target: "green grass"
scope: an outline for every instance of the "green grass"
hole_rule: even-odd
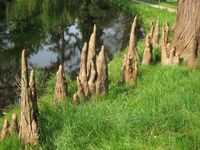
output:
[[[72,94],[77,90],[76,82],[71,80],[67,77],[69,88],[69,96],[66,103],[56,105],[53,101],[53,92],[55,80],[54,74],[46,84],[45,93],[39,100],[39,109],[40,113],[39,120],[40,131],[41,133],[39,146],[32,149],[49,150],[53,150],[57,149],[62,150],[70,149],[81,150],[85,149],[92,150],[100,149],[117,150],[128,149],[142,150],[146,149],[151,150],[159,149],[181,150],[200,149],[200,122],[199,118],[200,114],[200,70],[192,70],[183,65],[175,67],[165,67],[156,62],[160,52],[160,48],[154,48],[154,65],[147,67],[139,66],[139,76],[137,85],[126,84],[124,85],[119,83],[121,76],[121,70],[123,55],[128,51],[126,50],[117,54],[109,64],[109,93],[101,96],[93,96],[87,101],[78,105],[72,105],[71,100]],[[140,5],[131,4],[124,6],[120,4],[120,8],[129,13],[135,12],[135,6],[140,13],[140,20],[144,23],[145,29],[148,29],[149,24],[154,17],[159,16],[163,23],[167,17],[171,23],[174,23],[175,16],[172,14]],[[13,136],[9,139],[0,144],[0,149],[22,149],[23,145]],[[144,48],[144,41],[140,40],[138,44],[138,48],[141,56]],[[10,118],[12,112],[19,111],[17,108],[7,113],[4,118]],[[0,123],[4,120],[2,117]]]
[[[138,0],[141,1],[153,4],[155,4],[163,6],[166,6],[172,8],[177,8],[177,0],[168,0],[165,2],[160,2],[160,4],[158,0]]]
[[[148,6],[136,3],[129,0],[109,0],[113,5],[114,6],[119,8],[123,11],[128,15],[133,16],[137,15],[138,17],[138,22],[143,26],[145,31],[149,31],[150,29],[150,25],[152,21],[160,20],[159,21],[161,28],[164,22],[168,21],[170,25],[170,30],[172,31],[175,25],[176,15],[175,13],[171,13],[165,10],[162,10],[149,7]]]
[[[109,62],[109,81],[110,79],[109,94],[102,96],[94,96],[86,102],[75,106],[71,102],[71,96],[76,90],[76,83],[68,79],[70,96],[66,102],[56,106],[53,100],[53,89],[55,81],[54,75],[48,82],[45,95],[40,99],[39,103],[40,113],[39,122],[41,134],[40,145],[35,149],[57,149],[61,150],[70,149],[114,149],[112,150],[120,149],[142,149],[172,149],[177,150],[188,149],[200,149],[200,121],[198,118],[200,114],[200,83],[200,70],[191,70],[184,66],[170,67],[164,67],[159,64],[148,67],[140,67],[140,72],[137,85],[123,85],[118,82],[121,76],[120,69],[122,65],[122,59],[123,55],[126,51],[122,53],[117,54],[113,61]],[[14,137],[9,140],[4,142],[0,146],[6,149],[17,149],[24,146]],[[144,42],[140,41],[138,45],[141,54],[144,47]]]
[[[67,103],[56,106],[52,101],[53,95],[51,92],[43,97],[40,101],[40,116],[41,138],[41,149],[127,149],[194,149],[199,149],[200,141],[199,135],[200,133],[200,121],[198,117],[200,114],[200,87],[199,83],[200,79],[200,70],[190,70],[184,66],[172,67],[164,67],[160,65],[156,65],[149,67],[140,67],[140,72],[137,86],[129,85],[122,85],[118,83],[121,75],[120,70],[122,63],[122,54],[118,54],[115,58],[109,65],[109,76],[110,82],[109,94],[100,97],[94,96],[88,101],[76,106],[71,104],[71,99],[69,98]],[[76,89],[75,84],[70,84],[70,93]],[[53,88],[54,79],[51,79],[49,86]]]

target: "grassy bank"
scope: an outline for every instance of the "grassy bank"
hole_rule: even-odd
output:
[[[184,66],[170,67],[164,67],[159,64],[156,64],[149,67],[139,67],[139,76],[137,85],[123,85],[118,82],[121,77],[121,69],[123,57],[127,50],[124,50],[123,52],[116,54],[115,58],[109,63],[109,93],[103,96],[93,96],[86,102],[75,106],[71,102],[72,95],[76,90],[76,82],[72,81],[68,77],[69,92],[70,94],[66,103],[55,105],[53,101],[53,91],[55,80],[54,76],[47,82],[45,95],[39,99],[39,108],[40,112],[39,123],[41,132],[40,145],[34,149],[54,150],[79,149],[81,150],[86,149],[94,150],[99,149],[110,149],[114,150],[129,149],[153,149],[172,149],[176,150],[189,149],[200,149],[200,121],[198,118],[200,114],[200,70],[191,70]],[[167,19],[174,25],[175,15],[167,12],[132,3],[124,3],[116,0],[113,4],[129,14],[139,13],[139,18],[144,24],[147,31],[151,20],[159,16],[162,23]],[[23,145],[13,136],[9,141],[5,141],[0,144],[0,149],[22,149]],[[141,56],[144,48],[144,40],[139,40],[138,47]],[[154,49],[154,59],[160,53],[160,49]],[[8,112],[5,117],[9,117],[11,113]],[[3,118],[0,120],[2,124]],[[18,111],[18,109],[13,111]]]
[[[175,13],[171,13],[164,10],[157,9],[153,8],[140,4],[133,2],[129,0],[109,0],[113,7],[117,7],[127,14],[128,15],[133,16],[137,15],[138,17],[139,22],[143,25],[145,31],[149,31],[151,22],[154,21],[159,20],[159,21],[161,25],[167,21],[169,22],[170,26],[170,28],[171,32],[175,25],[176,15]]]
[[[177,0],[168,0],[165,2],[161,2],[163,1],[159,2],[158,0],[138,0],[140,1],[149,3],[163,6],[166,6],[170,8],[177,8]]]
[[[200,144],[200,140],[199,136],[200,132],[200,121],[197,119],[200,114],[200,97],[199,93],[200,86],[198,81],[200,81],[200,72],[189,70],[185,67],[169,68],[158,65],[150,67],[140,68],[140,73],[137,86],[125,85],[118,84],[120,77],[120,69],[122,60],[122,56],[120,53],[109,65],[109,76],[111,81],[109,94],[99,97],[93,96],[88,102],[75,106],[70,103],[70,98],[68,103],[55,106],[52,102],[53,96],[51,92],[40,100],[40,107],[41,113],[40,117],[41,133],[41,148],[46,149],[130,149],[198,149]],[[70,86],[70,92],[74,91],[75,86]]]

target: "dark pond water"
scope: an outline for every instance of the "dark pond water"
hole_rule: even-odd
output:
[[[22,49],[27,49],[29,66],[35,66],[40,69],[50,72],[54,72],[60,63],[64,63],[66,73],[78,72],[79,68],[81,51],[84,42],[89,40],[89,37],[92,31],[93,24],[97,23],[97,52],[103,43],[111,59],[116,52],[121,50],[127,43],[128,39],[128,32],[131,24],[130,19],[121,12],[113,8],[108,4],[102,0],[25,0],[12,0],[6,1],[0,0],[0,107],[12,104],[18,99],[19,93],[16,86],[16,79],[20,78],[20,63]]]

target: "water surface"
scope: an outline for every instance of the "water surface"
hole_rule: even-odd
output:
[[[63,63],[66,73],[73,73],[79,70],[81,50],[84,42],[88,41],[94,24],[97,24],[97,50],[98,52],[102,44],[104,44],[109,57],[112,58],[116,52],[120,51],[127,42],[127,32],[130,25],[130,19],[121,12],[112,7],[104,1],[96,0],[92,1],[88,0],[14,0],[8,2],[0,1],[0,106],[2,107],[15,103],[19,98],[19,91],[16,85],[16,79],[20,79],[20,63],[22,49],[26,49],[28,54],[28,61],[29,67],[33,67],[50,72],[55,72],[59,64]]]

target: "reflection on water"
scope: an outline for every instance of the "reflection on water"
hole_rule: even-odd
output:
[[[99,50],[102,44],[104,44],[108,54],[111,59],[117,51],[121,50],[124,44],[126,44],[128,35],[125,30],[129,24],[129,19],[118,11],[110,7],[106,2],[99,0],[89,1],[91,0],[46,0],[42,1],[36,0],[16,0],[4,3],[5,6],[0,9],[1,14],[0,17],[0,90],[0,106],[3,107],[14,102],[19,96],[18,92],[16,91],[17,87],[15,86],[16,78],[20,78],[20,65],[21,51],[25,48],[27,49],[29,66],[36,66],[40,69],[56,71],[55,70],[60,63],[64,63],[66,73],[76,72],[79,70],[81,50],[84,42],[89,40],[93,25],[95,22],[97,25],[97,51]]]

